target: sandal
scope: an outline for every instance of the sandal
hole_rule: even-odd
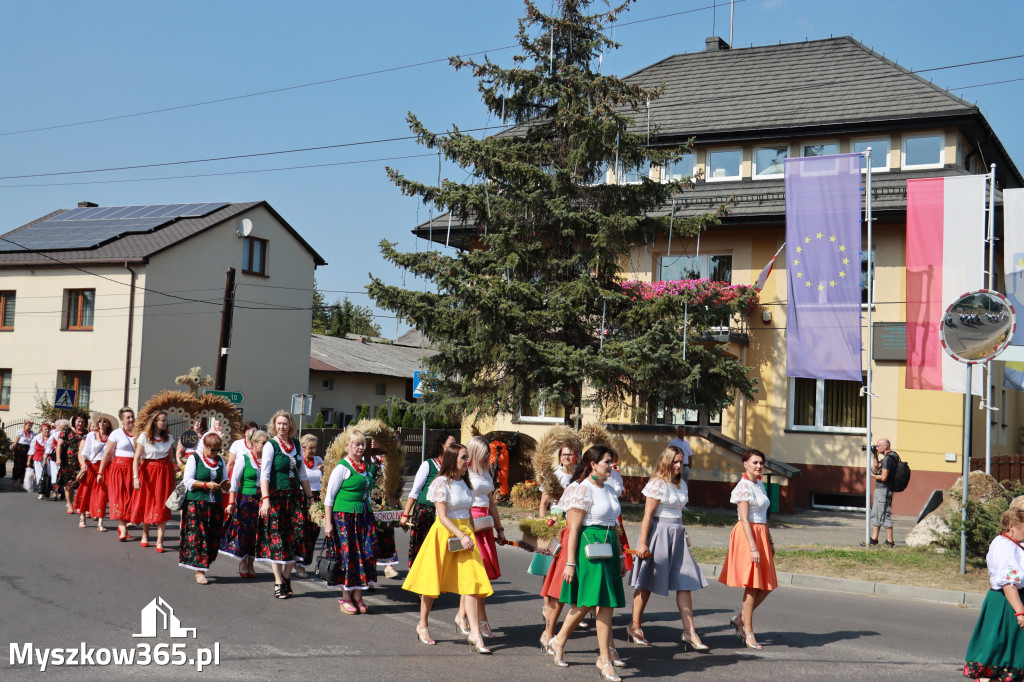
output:
[[[278,599],[287,599],[288,595],[284,592],[282,584],[274,584],[274,597]]]
[[[356,606],[353,602],[343,599],[339,599],[340,608],[341,612],[350,615],[354,615],[358,613],[358,610]]]
[[[700,642],[696,632],[692,631],[689,636],[684,632],[681,636],[681,642],[685,651],[687,647],[691,647],[696,651],[707,651],[711,648],[709,646]]]
[[[196,573],[195,578],[195,582],[198,584],[205,585],[209,582],[204,573]]]
[[[612,647],[609,650],[610,657],[612,666],[617,667],[626,667],[626,662],[620,658],[616,648]]]
[[[474,647],[477,653],[484,654],[488,654],[492,653],[491,649],[484,645],[482,637],[476,639],[471,635],[467,637],[467,641]]]
[[[284,579],[282,584],[283,586],[283,590],[288,597],[293,596],[293,591],[290,583],[290,579]]]
[[[479,623],[479,628],[482,638],[488,639],[495,637],[493,632],[489,626],[488,622],[482,619]]]
[[[556,666],[561,667],[568,667],[568,663],[564,659],[564,647],[560,645],[555,637],[552,637],[548,642],[546,646],[546,652],[553,656],[553,660]]]
[[[600,672],[603,679],[609,682],[621,682],[621,678],[614,672],[614,668],[612,663],[599,657],[596,662],[596,664]]]
[[[420,643],[427,645],[436,645],[436,641],[430,638],[430,634],[427,626],[421,625],[416,625],[416,631],[417,637]]]
[[[545,653],[551,653],[548,649],[548,643],[553,638],[547,635],[546,631],[541,633],[540,640],[540,644]]]
[[[742,638],[744,626],[740,615],[737,615],[730,619],[730,623],[735,630],[737,635]]]
[[[456,628],[461,634],[465,635],[469,635],[471,632],[468,624],[468,620],[464,617],[461,619],[458,617],[456,617],[454,623]]]
[[[627,627],[627,637],[630,639],[636,644],[643,646],[650,646],[650,642],[646,638],[640,626],[630,623]]]
[[[360,614],[365,614],[369,613],[369,609],[362,599],[360,598],[356,603]]]
[[[751,649],[758,650],[762,649],[762,645],[757,642],[752,632],[748,632],[743,641],[745,646]]]

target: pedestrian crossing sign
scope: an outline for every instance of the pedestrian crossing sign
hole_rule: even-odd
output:
[[[54,406],[57,409],[67,410],[74,409],[75,405],[76,390],[72,389],[57,389],[55,397]]]
[[[431,378],[431,373],[424,371],[414,371],[413,388],[413,398],[422,398],[426,392],[431,390],[430,382]]]

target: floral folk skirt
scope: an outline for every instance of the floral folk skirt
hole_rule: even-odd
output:
[[[413,507],[410,520],[409,551],[409,566],[412,566],[423,543],[430,531],[436,518],[436,510],[432,504],[421,504],[417,502]]]
[[[312,521],[309,511],[309,505],[301,489],[292,492],[292,503],[293,527],[299,530],[294,537],[293,552],[297,561],[307,567],[312,567],[315,546],[321,530],[319,525]]]
[[[59,490],[63,491],[67,500],[73,500],[75,497],[75,491],[78,485],[76,479],[80,470],[80,463],[76,453],[63,456],[58,472],[57,483]]]
[[[395,566],[399,564],[395,538],[395,527],[390,525],[380,524],[377,527],[377,542],[378,546],[377,557],[377,566]]]
[[[254,556],[256,541],[256,532],[260,499],[259,492],[251,495],[237,494],[235,510],[225,522],[219,549],[220,553],[239,559],[243,559]]]
[[[223,508],[219,502],[198,501],[188,501],[182,512],[180,532],[179,566],[195,571],[207,571],[217,556],[223,527]]]
[[[126,457],[120,457],[115,455],[105,471],[104,480],[106,484],[110,509],[110,519],[115,520],[120,520],[128,522],[131,503],[134,491],[133,487],[132,458]]]
[[[166,502],[174,488],[174,475],[170,455],[160,459],[141,460],[139,472],[139,489],[134,491],[126,520],[130,523],[157,524],[170,520],[171,510],[166,507]]]
[[[294,522],[302,515],[296,515],[293,509],[294,497],[291,491],[281,491],[271,490],[267,519],[257,517],[256,561],[284,564],[295,563],[295,550],[297,536],[301,536],[302,528]]]
[[[335,578],[338,582],[334,584],[328,583],[329,587],[347,590],[361,590],[377,584],[377,529],[375,519],[372,512],[367,508],[360,512],[350,512],[332,511],[332,521],[334,532],[324,540],[324,555],[330,560],[339,562],[338,571]]]
[[[1019,682],[1024,679],[1024,633],[1018,625],[1014,612],[1002,590],[990,590],[983,602],[977,623],[967,648],[963,676],[974,679],[987,678],[1001,682]]]

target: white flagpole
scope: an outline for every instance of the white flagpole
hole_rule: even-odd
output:
[[[866,384],[862,390],[866,398],[866,433],[865,512],[865,547],[870,548],[872,488],[871,472],[872,468],[872,381],[873,377],[872,366],[873,341],[872,335],[873,271],[872,255],[873,235],[872,199],[872,179],[871,146],[864,151],[866,167],[865,198],[865,219],[867,226],[867,337]]]
[[[995,205],[995,186],[996,182],[995,173],[996,164],[992,163],[990,167],[989,182],[989,194],[987,224],[988,270],[987,289],[994,290],[994,267],[995,233],[994,219]],[[985,397],[984,404],[986,441],[985,442],[985,473],[991,476],[992,432],[992,415],[995,409],[992,405],[992,359],[985,363]],[[968,392],[972,388],[968,386]]]

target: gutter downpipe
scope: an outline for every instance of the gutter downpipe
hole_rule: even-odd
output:
[[[124,392],[122,406],[129,406],[129,398],[131,375],[131,367],[133,344],[134,309],[136,286],[136,273],[125,261],[124,266],[131,275],[130,284],[130,294],[128,320],[126,351],[126,361],[124,387]]]

